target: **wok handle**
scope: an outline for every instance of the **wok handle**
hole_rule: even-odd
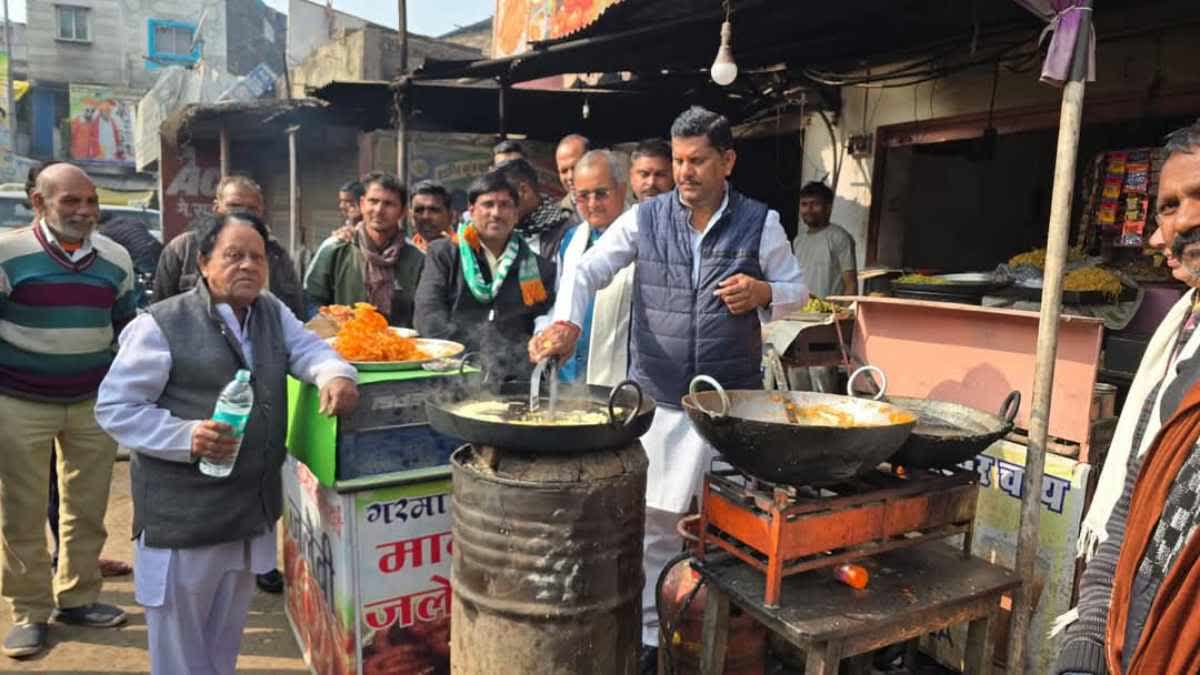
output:
[[[611,426],[629,427],[640,412],[644,399],[644,394],[640,385],[636,382],[627,378],[613,387],[608,398],[608,404],[609,422]],[[637,395],[637,403],[631,410],[623,422],[618,425],[615,418],[616,418],[614,405],[617,394],[628,386],[632,386]]]
[[[465,370],[470,363],[471,358],[476,358],[479,360],[478,367],[482,375],[481,383],[486,383],[490,374],[482,358],[482,352],[468,352],[459,357],[460,365],[458,371],[459,377],[465,377],[466,373]]]
[[[885,394],[887,387],[887,377],[883,370],[875,366],[869,365],[864,365],[853,372],[849,377],[847,383],[847,395],[852,397],[854,396],[853,385],[854,380],[861,374],[865,372],[872,372],[878,374],[881,381],[879,387],[879,391],[871,398],[874,400],[880,400]]]
[[[1007,425],[1012,426],[1019,411],[1021,400],[1021,395],[1019,391],[1013,390],[1005,399],[1002,404],[1000,411],[1000,417]]]
[[[717,380],[707,375],[697,375],[692,380],[689,387],[689,394],[694,394],[698,393],[699,385],[703,384],[707,384],[715,390],[718,394],[722,404],[722,408],[720,412],[715,413],[706,409],[699,401],[698,398],[694,399],[695,404],[699,409],[710,417],[717,420],[725,418],[731,409],[731,404],[727,393]]]

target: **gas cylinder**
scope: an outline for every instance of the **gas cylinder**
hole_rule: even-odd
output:
[[[679,560],[666,570],[659,596],[660,620],[663,632],[670,630],[659,649],[668,648],[672,675],[692,675],[700,673],[700,664],[703,647],[701,638],[704,609],[707,602],[707,586],[701,587],[685,608],[685,603],[702,578],[685,560]],[[731,603],[724,675],[761,675],[765,672],[766,628]],[[687,531],[698,523],[693,517],[682,520],[678,530],[689,540],[693,539]]]

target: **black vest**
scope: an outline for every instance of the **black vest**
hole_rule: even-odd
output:
[[[740,272],[761,280],[763,274],[759,261],[760,244],[767,211],[766,205],[729,189],[727,208],[702,240],[699,283],[694,285],[690,211],[681,204],[676,190],[638,205],[638,250],[634,286],[630,375],[660,404],[678,407],[694,375],[703,374],[713,376],[727,389],[759,389],[762,385],[761,369],[762,337],[757,311],[735,317],[714,293],[719,282]]]
[[[144,533],[146,546],[166,548],[189,548],[245,539],[270,530],[282,511],[281,467],[284,460],[287,422],[286,381],[289,359],[278,307],[273,296],[264,293],[253,305],[246,329],[253,347],[252,385],[255,401],[236,464],[230,475],[221,479],[205,476],[196,465],[169,461],[131,452],[131,485],[134,503],[133,536]],[[212,304],[206,284],[200,283],[191,291],[152,305],[149,311],[169,344],[172,363],[168,381],[157,404],[183,420],[208,420],[223,387],[234,378],[237,369],[247,367],[235,336],[230,333]]]

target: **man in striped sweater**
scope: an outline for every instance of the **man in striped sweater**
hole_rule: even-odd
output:
[[[124,624],[125,616],[121,609],[96,602],[102,583],[97,561],[106,537],[104,522],[116,445],[96,424],[93,408],[98,387],[112,361],[114,337],[135,314],[134,278],[130,256],[120,245],[94,232],[99,212],[96,188],[84,171],[65,163],[47,167],[39,176],[31,199],[38,218],[34,225],[0,234],[0,425],[5,437],[0,455],[0,592],[12,606],[13,626],[3,642],[3,652],[10,657],[32,656],[46,649],[48,620],[85,626],[108,627]],[[47,507],[51,440],[58,439],[61,451],[57,459],[61,494],[60,549],[57,570],[52,576],[43,523]]]

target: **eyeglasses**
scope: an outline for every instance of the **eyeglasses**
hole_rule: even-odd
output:
[[[589,202],[593,197],[598,200],[602,201],[607,200],[614,191],[607,188],[601,188],[589,191],[585,190],[576,191],[575,194],[576,200],[582,202]]]

